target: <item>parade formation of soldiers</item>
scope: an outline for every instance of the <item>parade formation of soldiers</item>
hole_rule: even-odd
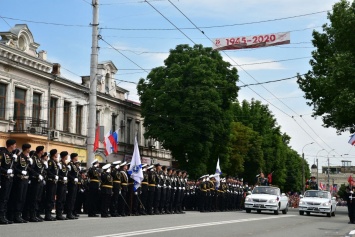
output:
[[[247,184],[243,183],[243,179],[239,179],[232,177],[227,177],[217,181],[218,175],[205,175],[196,180],[188,180],[188,175],[186,171],[164,166],[159,164],[152,165],[142,164],[143,179],[139,188],[135,190],[133,185],[134,181],[130,176],[128,170],[130,164],[125,162],[117,161],[100,166],[98,160],[93,161],[89,169],[82,168],[77,153],[60,152],[55,149],[45,152],[44,146],[37,146],[33,151],[30,144],[23,144],[21,150],[17,149],[15,140],[8,139],[5,147],[0,148],[0,171],[1,175],[0,192],[0,224],[6,224],[79,219],[79,214],[84,213],[91,217],[119,217],[143,215],[182,214],[190,210],[203,212],[226,211],[242,210],[244,197],[250,189]]]

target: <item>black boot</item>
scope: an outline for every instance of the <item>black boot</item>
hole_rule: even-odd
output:
[[[0,213],[0,225],[4,225],[8,224],[8,222],[6,218],[5,219],[5,214],[4,213]]]
[[[22,213],[18,212],[16,214],[15,212],[14,222],[17,223],[25,223],[23,219],[21,218],[21,214]]]
[[[43,222],[44,220],[45,219],[40,216],[40,212],[38,211],[36,211],[36,218],[37,218],[39,222]]]
[[[66,217],[67,219],[71,220],[78,219],[76,217],[72,215],[72,213],[68,211]]]
[[[30,217],[29,221],[32,222],[39,222],[39,221],[36,217],[36,216],[35,212],[30,212]]]
[[[45,215],[45,216],[44,220],[47,221],[56,221],[56,218],[52,217],[51,215],[51,211],[46,210]]]

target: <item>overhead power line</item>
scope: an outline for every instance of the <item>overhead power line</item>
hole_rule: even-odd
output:
[[[321,147],[324,148],[303,128],[294,118],[294,116],[291,116],[284,111],[279,108],[267,100],[265,98],[255,91],[251,89],[254,93],[255,93],[261,98],[268,102],[271,105],[277,109],[284,114],[293,119],[296,124],[316,143]],[[197,25],[192,22],[190,18],[185,15],[178,7],[169,0],[168,0],[170,4],[174,6],[193,26],[198,30],[208,39],[213,43],[213,40],[208,37]],[[226,52],[222,51],[225,55],[233,61],[238,66],[249,76],[258,83],[260,83],[247,71],[241,66],[237,63],[236,63],[234,59],[229,56]],[[297,114],[295,111],[277,97],[269,90],[263,86],[262,87],[277,99],[289,109],[295,113],[296,114]],[[316,132],[315,135],[316,135],[321,139],[319,135]],[[322,140],[328,147],[331,147],[327,144]],[[162,14],[160,11],[159,13],[162,15]],[[241,82],[244,84],[246,83]],[[313,128],[312,131],[314,131]]]
[[[264,20],[258,21],[240,23],[228,24],[221,25],[207,26],[203,26],[197,27],[202,29],[218,28],[229,27],[245,25],[257,24],[275,21],[278,21],[302,17],[318,14],[328,12],[333,10],[326,10],[324,11],[314,12],[310,13],[297,15],[293,16],[278,18]],[[73,27],[91,27],[90,25],[72,24],[57,23],[53,22],[39,21],[24,19],[10,17],[4,16],[0,16],[1,18],[6,19],[20,21],[24,22],[28,22],[40,24],[54,25],[58,26]],[[192,30],[197,29],[192,27],[180,28],[165,28],[147,29],[141,28],[143,29],[135,28],[137,29],[131,28],[132,29],[127,28],[103,27],[99,28],[101,29],[122,30],[141,30],[139,31],[148,30],[159,30],[157,31],[164,30]],[[102,5],[111,5],[109,4],[99,4]],[[150,3],[147,1],[142,1],[140,2],[145,2]],[[84,2],[89,3],[87,2],[83,0]],[[158,1],[160,0],[156,0],[154,1]]]

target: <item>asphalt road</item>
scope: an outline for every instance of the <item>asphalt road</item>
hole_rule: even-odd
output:
[[[355,224],[348,224],[348,220],[346,207],[338,207],[336,216],[330,218],[323,215],[300,216],[297,209],[290,209],[287,215],[276,215],[267,212],[259,214],[255,212],[248,214],[244,211],[236,212],[218,212],[210,213],[188,212],[186,214],[172,215],[141,216],[106,218],[89,218],[84,214],[77,220],[73,220],[37,223],[16,224],[0,226],[0,237],[115,237],[132,236],[161,237],[165,236],[176,237],[184,236],[225,237],[243,236],[282,237],[305,236],[303,237],[346,236],[353,236],[348,234],[351,230],[355,230]]]

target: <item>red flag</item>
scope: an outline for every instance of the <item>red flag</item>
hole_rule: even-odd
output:
[[[267,178],[268,176],[268,183],[271,184],[272,182],[272,173],[271,173],[269,174],[268,174]]]
[[[99,142],[100,132],[100,128],[101,127],[97,126],[95,136],[94,146],[93,151],[95,152],[99,147]]]
[[[350,175],[348,178],[348,183],[351,184],[353,180],[352,176]]]

